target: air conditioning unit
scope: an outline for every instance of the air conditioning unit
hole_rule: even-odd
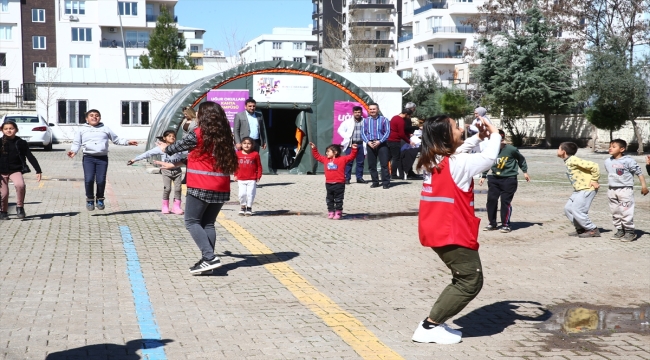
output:
[[[69,18],[70,21],[78,21],[78,18],[76,16],[72,15],[70,15]]]
[[[109,32],[111,33],[115,33],[116,31],[115,27],[109,27]]]

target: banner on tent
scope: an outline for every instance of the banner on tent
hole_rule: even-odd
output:
[[[338,134],[338,130],[342,123],[346,120],[353,118],[353,106],[361,106],[361,104],[357,102],[341,101],[334,101],[333,122],[333,131],[332,144],[341,144],[343,138]],[[362,115],[364,118],[368,116],[367,111],[362,107]]]
[[[211,101],[220,104],[226,114],[232,130],[234,127],[234,118],[236,114],[245,110],[245,100],[249,98],[249,90],[210,90],[207,95],[207,101]]]
[[[265,74],[263,75],[253,75],[253,97],[256,101],[263,102],[294,103],[313,103],[313,78],[309,76],[293,75],[283,75]]]

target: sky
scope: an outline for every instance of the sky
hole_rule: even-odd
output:
[[[231,55],[239,50],[240,46],[260,35],[271,33],[273,27],[301,27],[305,28],[312,24],[311,16],[313,7],[311,0],[179,0],[175,8],[175,14],[178,18],[178,24],[182,26],[201,28],[205,30],[204,39],[204,48],[210,48],[225,51],[227,56]]]

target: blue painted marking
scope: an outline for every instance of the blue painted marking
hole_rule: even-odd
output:
[[[137,318],[141,333],[143,344],[142,354],[144,359],[153,360],[167,360],[164,348],[164,343],[160,341],[161,337],[146,287],[139,260],[130,230],[128,226],[120,226],[120,230],[123,242],[124,249],[127,259],[127,273],[130,281]]]

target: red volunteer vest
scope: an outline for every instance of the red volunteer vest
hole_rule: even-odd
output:
[[[203,143],[200,128],[194,129],[197,137],[197,146],[188,154],[187,173],[186,180],[188,188],[203,189],[218,192],[230,192],[230,175],[222,173],[219,168],[216,172],[213,167],[215,160],[211,153],[203,153],[201,150]]]
[[[425,180],[421,194],[418,226],[420,241],[423,246],[430,247],[441,247],[449,245],[457,245],[478,251],[478,232],[480,221],[474,214],[474,207],[473,180],[467,192],[461,190],[454,182],[449,169],[449,158],[445,157],[439,165],[439,171],[434,168],[429,180]]]

